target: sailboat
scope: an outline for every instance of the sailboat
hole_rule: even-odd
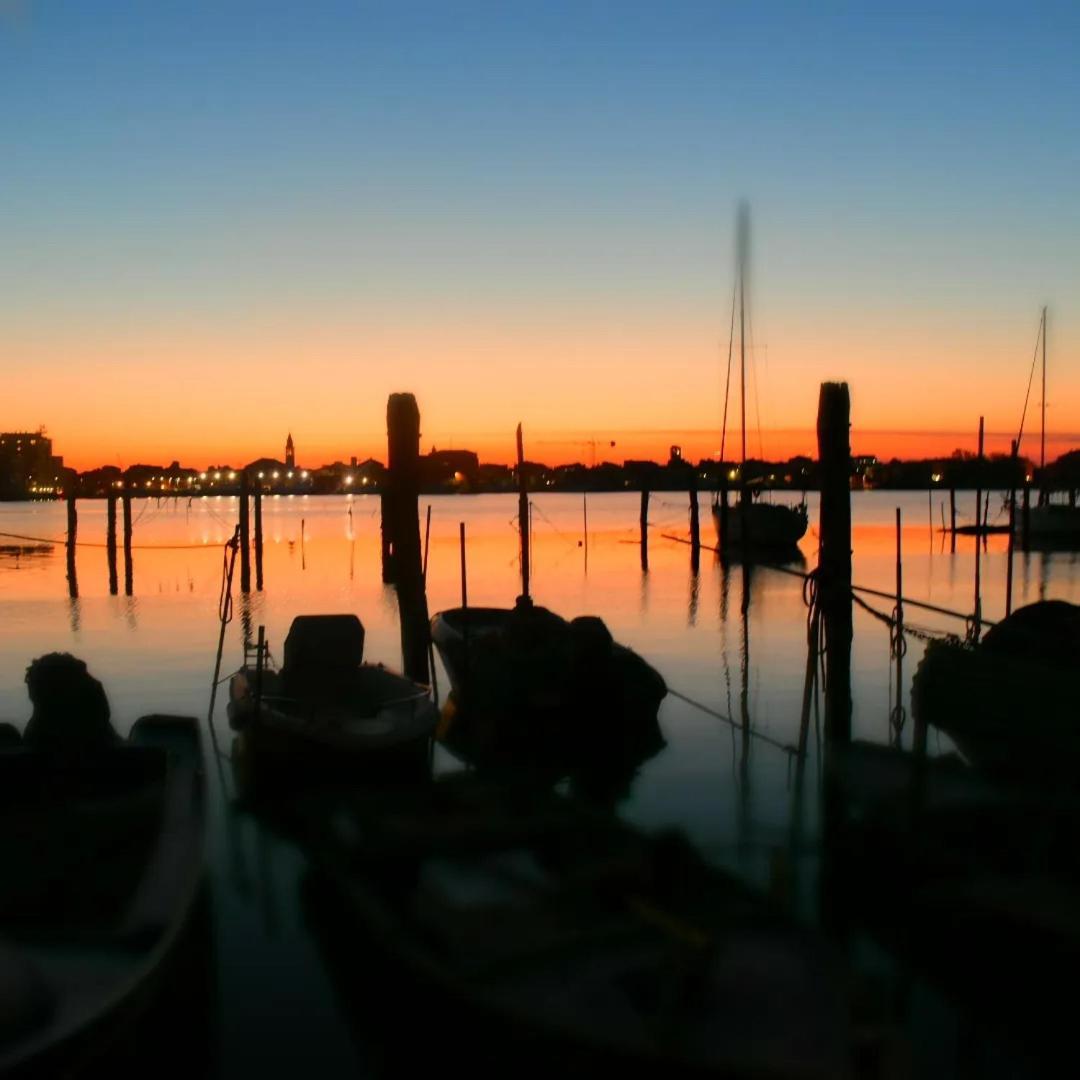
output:
[[[1028,546],[1040,549],[1080,549],[1080,507],[1059,503],[1052,503],[1046,485],[1046,427],[1045,422],[1046,398],[1047,309],[1043,307],[1039,333],[1042,349],[1042,392],[1040,450],[1040,493],[1039,504],[1027,512],[1026,533]],[[1026,526],[1022,519],[1018,519],[1017,528],[1023,532]],[[1023,426],[1023,417],[1021,423],[1021,437]]]
[[[746,475],[746,360],[745,337],[746,309],[746,272],[749,253],[749,209],[744,203],[739,209],[737,224],[737,285],[739,320],[741,462],[739,475],[741,496],[734,507],[728,507],[726,483],[713,499],[713,511],[721,550],[785,556],[796,554],[798,542],[806,532],[808,520],[805,502],[795,506],[767,503],[760,500],[761,489],[754,490]],[[727,400],[725,400],[724,433],[726,438]],[[731,332],[734,337],[734,309]],[[729,375],[731,351],[729,347]]]

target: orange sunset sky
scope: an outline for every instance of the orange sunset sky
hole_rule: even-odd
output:
[[[1049,305],[1048,453],[1080,446],[1080,212],[1076,195],[1076,13],[1066,9],[1031,20],[1005,10],[937,14],[744,10],[697,4],[403,5],[150,5],[110,0],[105,5],[0,4],[0,131],[6,151],[0,202],[0,430],[46,428],[70,466],[235,463],[280,453],[291,430],[303,465],[384,454],[387,393],[412,390],[420,403],[424,446],[474,448],[485,461],[509,461],[516,422],[524,423],[529,457],[549,462],[664,458],[674,442],[693,458],[717,454],[734,280],[735,206],[747,199],[751,212],[749,452],[774,457],[813,452],[818,384],[827,378],[850,381],[855,452],[914,457],[974,448],[979,416],[985,415],[990,451],[1005,451],[1019,424],[1043,304]],[[1022,451],[1036,455],[1040,388],[1035,379]]]

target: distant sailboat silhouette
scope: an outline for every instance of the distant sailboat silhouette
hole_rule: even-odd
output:
[[[1039,333],[1042,349],[1042,391],[1040,445],[1040,492],[1039,505],[1030,509],[1027,524],[1029,546],[1037,548],[1060,548],[1073,550],[1080,547],[1080,507],[1058,503],[1051,503],[1046,484],[1046,434],[1045,415],[1046,411],[1047,345],[1047,308],[1043,306]],[[1022,521],[1018,521],[1017,528],[1022,529]],[[1022,416],[1020,437],[1023,431],[1023,420]]]
[[[721,548],[726,551],[741,551],[747,553],[788,555],[795,552],[799,540],[806,532],[808,521],[805,503],[795,507],[763,502],[756,498],[746,475],[746,360],[745,337],[746,307],[746,273],[749,250],[749,210],[745,203],[739,206],[737,225],[737,284],[739,319],[741,462],[739,477],[740,498],[736,506],[728,508],[726,483],[714,498],[713,512]],[[724,433],[726,437],[727,400],[725,394]],[[734,333],[734,314],[733,310],[732,337]]]

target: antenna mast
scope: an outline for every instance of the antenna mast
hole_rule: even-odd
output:
[[[1045,469],[1046,459],[1045,449],[1046,441],[1046,427],[1045,423],[1046,407],[1046,346],[1047,324],[1047,307],[1044,306],[1042,312],[1042,402],[1041,425],[1040,473]],[[1043,485],[1046,481],[1041,477],[1040,481]]]

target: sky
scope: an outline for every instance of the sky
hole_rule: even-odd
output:
[[[46,429],[69,465],[237,462],[282,451],[289,430],[303,464],[385,453],[385,404],[390,391],[414,391],[421,407],[423,448],[473,447],[488,461],[510,460],[516,422],[524,423],[530,458],[551,461],[664,457],[674,442],[693,458],[718,452],[735,270],[735,214],[741,199],[750,205],[748,448],[773,457],[813,451],[818,384],[829,378],[851,383],[854,450],[907,457],[973,447],[981,414],[994,450],[1005,450],[1019,423],[1043,304],[1049,307],[1047,420],[1051,455],[1080,444],[1080,6],[654,3],[280,2],[0,0],[0,429]],[[1034,452],[1040,392],[1035,382],[1023,450]]]

